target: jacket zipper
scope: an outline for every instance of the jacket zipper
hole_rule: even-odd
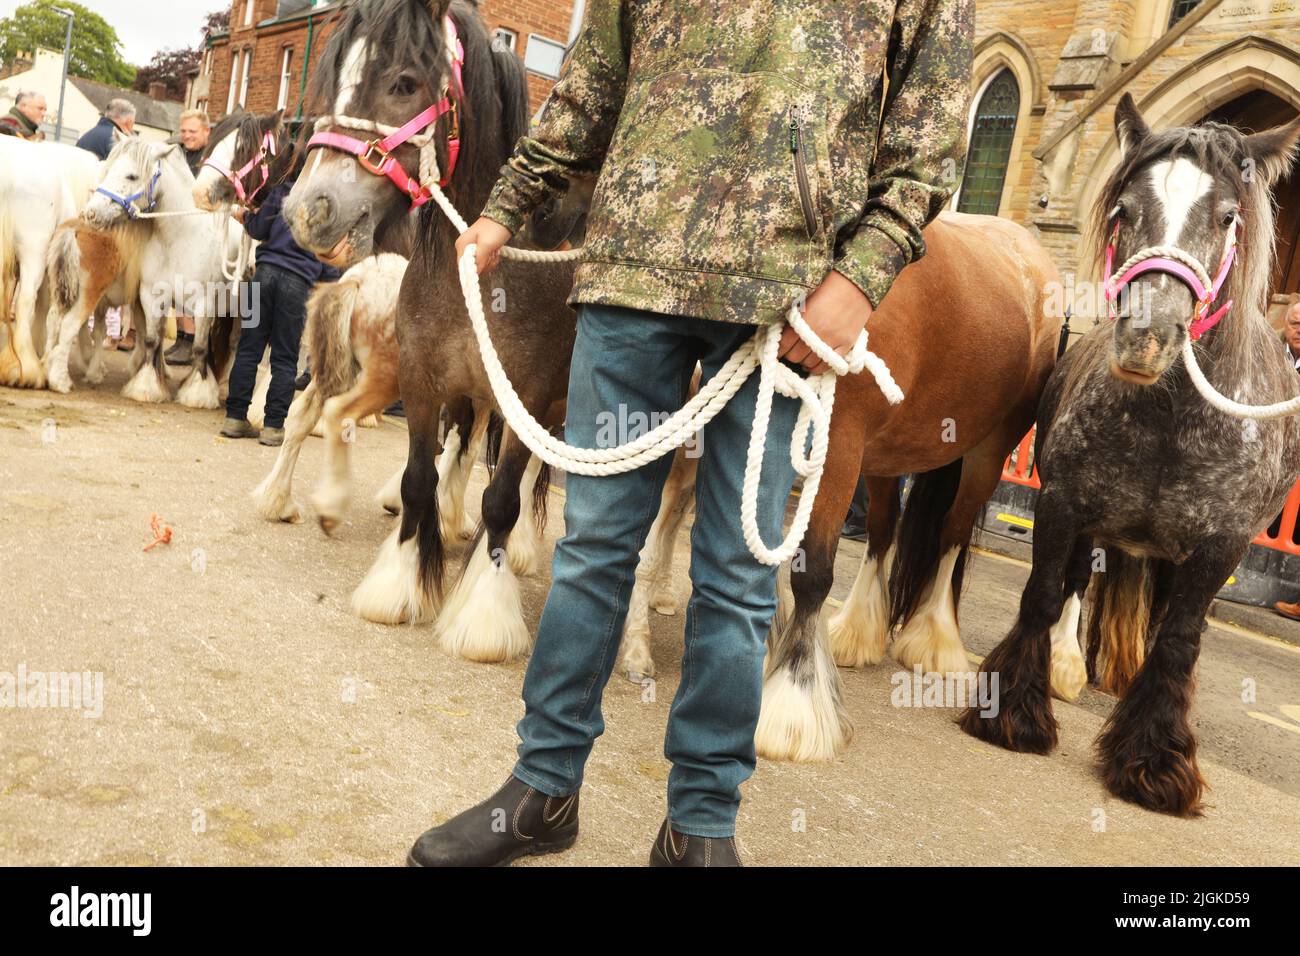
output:
[[[794,106],[790,106],[790,148],[795,160],[796,178],[805,225],[809,238],[815,238],[817,234],[817,223],[807,174],[805,154],[803,142],[803,128]]]

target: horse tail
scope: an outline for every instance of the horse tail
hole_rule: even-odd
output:
[[[498,93],[502,104],[502,116],[507,147],[512,150],[517,140],[528,132],[530,123],[530,108],[527,78],[522,62],[514,52],[504,47],[492,44],[492,60],[496,75]]]
[[[958,459],[941,467],[915,476],[900,522],[896,540],[896,553],[890,575],[890,629],[899,626],[915,612],[926,589],[933,579],[940,564],[940,540],[946,517],[955,500],[961,479],[962,459]],[[953,593],[959,595],[971,536],[968,530],[954,569],[953,580]]]
[[[551,466],[543,461],[532,489],[532,517],[538,530],[544,533],[547,521],[550,480],[551,480]]]
[[[499,461],[504,433],[504,420],[494,409],[490,414],[486,432],[485,455],[485,463],[489,476],[495,473],[495,469]]]
[[[1151,560],[1113,548],[1106,551],[1107,565],[1103,572],[1094,575],[1092,599],[1093,609],[1089,620],[1087,640],[1087,669],[1097,686],[1107,692],[1122,695],[1137,674],[1145,657],[1154,590],[1154,578]]]
[[[307,325],[309,332],[309,349],[311,374],[322,398],[327,399],[341,394],[353,387],[357,373],[357,364],[351,341],[352,317],[359,291],[358,282],[346,281],[318,285],[309,298]]]
[[[47,250],[46,259],[46,275],[50,289],[51,303],[61,317],[72,311],[82,297],[82,276],[80,250],[75,227],[65,226],[56,230]]]

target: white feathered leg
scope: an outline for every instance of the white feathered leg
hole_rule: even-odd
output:
[[[449,653],[471,660],[483,662],[500,662],[513,659],[527,652],[531,644],[531,636],[524,622],[518,581],[505,554],[488,554],[488,536],[484,533],[472,554],[460,582],[444,607],[437,624],[438,642]]]
[[[879,560],[871,556],[870,549],[864,551],[862,563],[849,595],[841,608],[831,619],[828,626],[830,648],[836,665],[855,668],[879,663],[884,657],[888,638],[889,611],[888,594],[888,570],[893,554],[893,547]]]
[[[972,671],[972,667],[960,638],[952,582],[952,575],[960,549],[953,546],[939,561],[935,576],[923,591],[916,610],[902,625],[893,645],[893,657],[909,670],[919,665],[924,673],[952,674]]]
[[[1059,620],[1051,629],[1051,673],[1050,684],[1053,695],[1063,700],[1072,702],[1077,699],[1087,679],[1086,667],[1079,643],[1078,630],[1082,603],[1078,594],[1071,594],[1066,602]]]

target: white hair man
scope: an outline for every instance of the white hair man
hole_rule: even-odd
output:
[[[126,136],[134,135],[136,108],[129,100],[122,98],[115,98],[108,103],[98,124],[80,138],[76,145],[93,153],[102,161],[106,160],[114,145],[114,133],[118,132]]]
[[[39,126],[44,121],[47,110],[47,101],[43,93],[29,91],[20,91],[17,96],[13,106],[7,114],[0,117],[0,135],[13,135],[29,141],[39,141],[44,139],[44,133],[40,131]]]

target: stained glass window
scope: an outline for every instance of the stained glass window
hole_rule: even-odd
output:
[[[1004,69],[987,85],[978,105],[970,140],[957,209],[961,212],[996,215],[999,208],[1016,126],[1019,107],[1019,90],[1014,76],[1009,69]]]

